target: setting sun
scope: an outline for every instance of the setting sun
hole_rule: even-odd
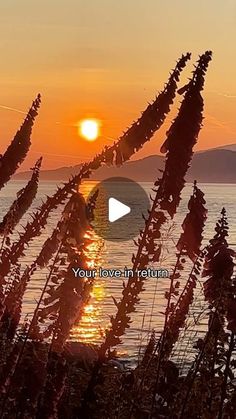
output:
[[[79,129],[80,135],[84,138],[89,141],[94,141],[98,138],[99,134],[99,125],[100,125],[98,121],[93,119],[84,119],[86,120],[82,120],[79,124]]]

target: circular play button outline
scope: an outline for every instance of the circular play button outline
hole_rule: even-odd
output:
[[[143,215],[145,215],[150,207],[150,201],[147,193],[141,186],[140,184],[128,178],[122,177],[110,177],[100,182],[91,190],[87,200],[89,200],[96,192],[98,189],[98,194],[93,219],[91,225],[97,235],[108,241],[119,242],[131,240],[139,235],[140,231],[144,226],[144,222]]]

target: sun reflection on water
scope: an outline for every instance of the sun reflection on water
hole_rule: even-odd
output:
[[[92,286],[89,294],[88,303],[84,306],[82,315],[77,324],[74,325],[72,329],[70,339],[76,341],[87,343],[98,343],[101,341],[105,328],[100,325],[102,314],[102,310],[105,297],[106,296],[104,280],[98,277],[94,279],[89,278],[86,280],[92,282]],[[88,269],[98,269],[102,264],[102,259],[101,255],[104,244],[104,242],[101,238],[97,236],[93,230],[89,230],[86,234],[86,238],[91,242],[87,246],[85,254],[87,260],[86,264]],[[89,190],[82,191],[85,196],[89,194]]]
[[[84,308],[82,317],[79,323],[74,325],[71,334],[71,339],[82,342],[91,343],[100,343],[101,339],[104,334],[104,328],[100,326],[100,322],[103,302],[105,297],[105,286],[104,281],[98,280],[94,285],[91,293],[90,294],[90,300],[88,304]]]

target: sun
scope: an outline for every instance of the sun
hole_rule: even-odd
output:
[[[79,122],[79,129],[80,135],[84,138],[89,141],[94,141],[98,138],[99,134],[100,122],[94,119],[86,119]]]

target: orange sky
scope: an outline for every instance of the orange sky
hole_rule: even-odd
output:
[[[208,72],[205,92],[205,120],[197,148],[203,149],[236,142],[236,51],[234,47],[236,36],[236,0],[165,0],[90,0],[43,0],[39,2],[10,0],[0,5],[0,50],[1,54],[0,105],[26,111],[37,92],[42,93],[42,106],[32,136],[32,147],[27,160],[20,169],[28,168],[39,155],[44,155],[44,168],[73,165],[89,159],[105,145],[111,143],[111,138],[115,138],[136,118],[167,80],[169,72],[182,52],[192,51],[194,60],[205,49],[213,49],[214,56]],[[25,115],[0,107],[1,153],[5,149]],[[76,122],[87,117],[95,117],[102,122],[102,137],[92,144],[78,137]],[[159,148],[169,124],[175,114],[178,101],[162,130],[134,158],[140,158],[149,154],[159,153]],[[184,72],[181,82],[185,82],[192,70],[193,60]]]

